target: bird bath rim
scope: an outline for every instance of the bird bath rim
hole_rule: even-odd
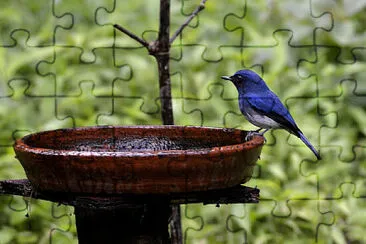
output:
[[[229,153],[236,151],[242,147],[249,148],[254,146],[263,145],[265,141],[264,137],[260,136],[254,136],[248,141],[226,145],[219,145],[211,147],[180,149],[150,150],[133,150],[129,152],[127,151],[110,151],[106,150],[98,151],[69,150],[63,149],[56,149],[43,147],[32,146],[26,143],[30,138],[44,135],[49,133],[60,132],[80,131],[93,129],[97,130],[102,129],[144,129],[184,129],[215,130],[228,133],[247,133],[247,131],[237,129],[213,127],[193,126],[162,125],[133,125],[131,126],[91,126],[71,128],[65,128],[53,130],[48,130],[29,134],[17,140],[14,145],[14,149],[20,149],[32,153],[48,155],[52,154],[76,156],[110,156],[119,157],[123,156],[130,157],[146,157],[153,156],[157,154],[166,155],[164,156],[186,153],[190,155],[200,154],[209,150],[213,153],[222,153],[226,152]]]

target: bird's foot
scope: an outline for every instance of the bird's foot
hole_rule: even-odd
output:
[[[254,131],[248,131],[247,135],[245,137],[245,141],[249,141],[250,140],[255,136],[260,136],[264,137],[265,143],[266,141],[266,137],[265,139],[264,134],[263,132],[259,132],[260,130],[261,129]]]

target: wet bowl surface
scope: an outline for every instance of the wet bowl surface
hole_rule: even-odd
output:
[[[255,164],[260,154],[265,139],[260,136],[255,136],[249,141],[245,141],[246,131],[234,129],[187,126],[100,126],[98,127],[86,127],[46,131],[28,135],[16,141],[14,148],[16,154],[33,186],[42,191],[67,192],[93,194],[116,194],[125,193],[146,194],[200,191],[230,187],[247,181],[251,178]]]

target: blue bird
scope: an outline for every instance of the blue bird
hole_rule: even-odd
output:
[[[250,70],[240,70],[231,76],[223,76],[220,78],[232,81],[239,93],[239,106],[240,110],[247,120],[254,125],[261,128],[255,132],[259,133],[259,132],[264,129],[264,131],[260,133],[262,135],[270,129],[274,129],[279,128],[284,129],[298,137],[303,141],[310,150],[314,153],[319,161],[321,158],[318,152],[311,144],[298,127],[289,112],[277,96],[268,87],[262,78],[254,72]]]

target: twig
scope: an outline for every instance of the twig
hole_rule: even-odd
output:
[[[202,11],[205,7],[205,4],[207,0],[202,0],[201,3],[197,7],[186,20],[173,35],[170,39],[170,43],[171,45],[174,41],[181,33],[187,25],[191,22],[194,17],[198,15],[198,13]]]
[[[123,27],[117,24],[114,24],[113,27],[124,33],[130,37],[144,46],[146,47],[150,46],[148,45],[150,44],[141,38],[137,36]]]

